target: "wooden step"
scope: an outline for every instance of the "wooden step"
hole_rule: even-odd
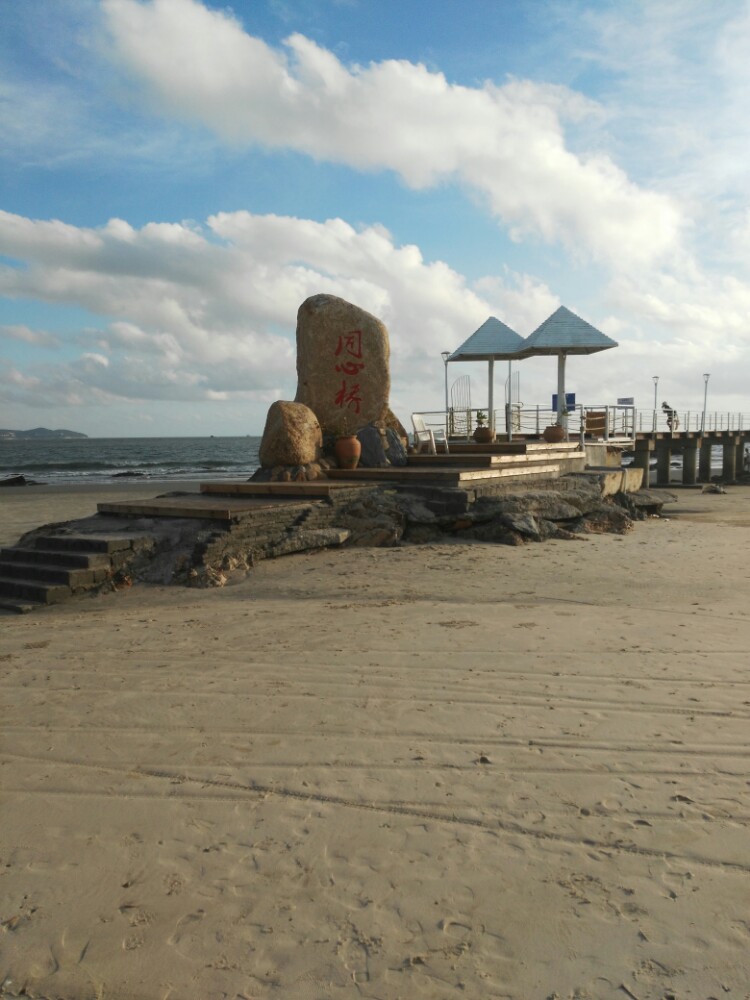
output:
[[[327,497],[337,491],[348,488],[361,488],[363,484],[359,482],[318,480],[310,482],[270,482],[266,483],[256,482],[224,483],[219,482],[201,483],[200,488],[202,494],[232,495],[245,496],[292,498]]]
[[[554,461],[567,460],[576,456],[576,452],[556,446],[549,446],[549,450],[526,453],[492,454],[480,453],[422,454],[409,456],[407,467],[427,467],[442,468],[449,467],[494,468],[503,466],[522,465],[528,462],[543,461]],[[582,451],[579,456],[584,457]]]
[[[533,462],[525,462],[521,464],[479,469],[444,468],[426,467],[391,467],[378,469],[328,470],[328,475],[332,478],[346,477],[369,482],[393,482],[402,485],[411,483],[415,485],[433,483],[438,485],[455,487],[470,486],[483,482],[532,475],[546,474],[552,476],[559,476],[559,465],[555,463]]]
[[[487,444],[482,444],[471,441],[454,441],[450,440],[449,445],[451,454],[523,454],[526,450],[526,441],[501,442],[494,442]]]
[[[495,465],[501,464],[504,459],[518,461],[518,456],[481,453],[454,453],[442,454],[421,454],[408,456],[407,467],[458,467],[489,468]]]
[[[268,506],[259,498],[251,496],[243,497],[240,491],[237,496],[230,495],[236,491],[226,487],[228,495],[222,495],[209,490],[204,494],[191,494],[175,497],[159,497],[148,500],[126,500],[110,502],[102,502],[97,505],[98,512],[123,516],[171,517],[178,518],[197,518],[211,520],[229,521],[241,517]],[[286,502],[282,498],[273,505]],[[287,499],[287,503],[295,502]]]
[[[570,451],[579,450],[579,443],[577,439],[555,443],[549,443],[542,440],[527,440],[507,442],[500,441],[487,444],[481,444],[471,441],[450,441],[450,454],[527,454],[532,452],[561,450]]]

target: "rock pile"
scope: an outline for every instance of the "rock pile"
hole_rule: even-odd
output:
[[[299,481],[325,477],[325,469],[335,464],[333,446],[337,436],[356,433],[362,446],[361,467],[379,467],[406,462],[405,451],[408,440],[406,431],[389,408],[390,381],[388,333],[385,324],[364,310],[334,295],[318,294],[307,299],[299,308],[296,334],[298,386],[294,402],[277,401],[269,410],[260,450],[261,469],[255,479],[281,479]]]

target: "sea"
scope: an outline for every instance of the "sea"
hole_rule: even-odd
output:
[[[94,484],[135,481],[171,481],[237,479],[248,479],[259,467],[260,436],[230,437],[205,437],[13,439],[0,439],[0,480],[21,474],[28,480],[50,484]]]

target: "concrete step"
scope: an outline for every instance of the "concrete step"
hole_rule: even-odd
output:
[[[99,587],[107,582],[114,570],[126,564],[141,544],[151,541],[149,536],[139,536],[128,533],[108,532],[92,534],[41,535],[23,545],[0,549],[0,610],[13,611],[22,613],[43,606],[63,602],[74,596]]]
[[[134,543],[140,539],[132,535],[121,534],[93,535],[76,534],[74,535],[58,535],[38,536],[34,541],[35,547],[51,551],[73,551],[87,553],[102,553],[111,554],[124,549],[132,548]]]
[[[24,600],[20,599],[16,600],[0,596],[0,612],[4,611],[13,613],[22,614],[28,613],[46,606],[40,602]]]
[[[20,599],[24,601],[38,602],[40,604],[55,604],[69,599],[72,595],[71,587],[63,584],[48,584],[38,581],[0,575],[0,599],[16,601]]]
[[[104,566],[96,568],[69,568],[62,566],[36,562],[32,563],[22,562],[15,559],[6,560],[0,558],[0,577],[39,581],[50,584],[65,584],[73,590],[91,586],[105,581],[110,574],[109,562]]]
[[[30,564],[41,564],[58,567],[90,569],[109,568],[110,560],[108,553],[88,552],[81,552],[69,550],[53,550],[18,546],[10,548],[0,548],[0,563],[15,562]]]

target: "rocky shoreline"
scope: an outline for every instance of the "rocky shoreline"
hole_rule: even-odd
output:
[[[267,503],[250,513],[227,522],[189,518],[98,515],[36,529],[22,536],[16,549],[43,548],[51,542],[74,550],[76,539],[115,538],[120,542],[106,578],[88,582],[73,593],[94,592],[142,583],[205,587],[220,586],[243,577],[261,560],[334,547],[389,547],[451,541],[519,545],[553,539],[579,540],[591,533],[623,533],[630,530],[636,520],[660,514],[664,503],[674,499],[668,492],[649,490],[603,496],[598,478],[574,474],[526,488],[510,487],[476,497],[473,491],[435,487],[400,489],[381,486],[338,490],[332,497]]]

